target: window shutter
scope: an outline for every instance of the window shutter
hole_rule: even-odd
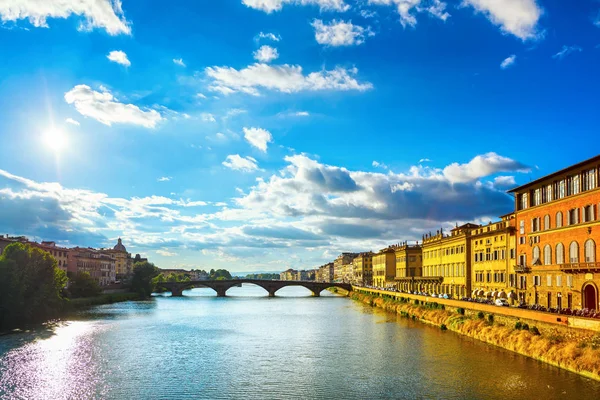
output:
[[[571,225],[571,213],[569,210],[567,213],[567,225]]]
[[[587,222],[588,220],[587,221],[587,216],[585,212],[585,207],[582,207],[581,210],[581,214],[582,218],[581,218],[583,222]],[[578,209],[578,213],[579,215],[579,211]]]
[[[531,219],[531,232],[534,232],[534,219]]]

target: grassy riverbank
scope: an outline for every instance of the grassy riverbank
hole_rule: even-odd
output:
[[[399,298],[398,300],[386,299],[356,292],[351,292],[350,297],[354,300],[398,314],[402,316],[440,327],[444,330],[450,330],[458,333],[547,363],[579,374],[600,381],[600,333],[583,340],[570,339],[561,334],[540,334],[539,328],[518,322],[513,326],[508,326],[494,321],[494,314],[485,314],[481,312],[475,316],[464,316],[464,309],[446,310],[444,306],[434,302],[423,304],[417,300],[411,300],[407,298]]]
[[[66,304],[66,311],[70,311],[77,310],[88,307],[93,306],[133,300],[139,300],[139,295],[136,293],[126,292],[128,293],[120,293],[102,294],[97,296],[91,297],[73,299],[69,300]]]

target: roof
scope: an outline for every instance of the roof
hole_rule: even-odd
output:
[[[521,191],[526,188],[532,186],[536,185],[544,181],[554,177],[576,169],[580,168],[589,163],[597,161],[600,161],[600,154],[591,158],[572,165],[565,168],[542,177],[508,191],[508,193],[513,193],[519,191]]]

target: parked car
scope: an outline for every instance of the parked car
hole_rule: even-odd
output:
[[[507,300],[503,298],[499,298],[495,300],[495,305],[498,306],[504,306],[509,307],[509,304]]]

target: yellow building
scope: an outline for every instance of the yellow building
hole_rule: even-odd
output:
[[[377,254],[373,255],[372,265],[373,271],[373,286],[384,288],[382,287],[394,286],[394,282],[396,270],[396,259],[394,247],[392,246],[381,250]]]
[[[106,251],[108,253],[115,259],[116,271],[117,277],[121,278],[132,273],[132,266],[133,264],[130,253],[128,253],[125,247],[122,243],[121,238],[118,238],[118,242],[113,248]]]
[[[417,290],[438,294],[447,294],[452,297],[465,297],[471,294],[471,263],[470,238],[472,231],[481,226],[474,224],[468,223],[451,230],[449,235],[440,230],[435,235],[431,234],[424,236],[422,249],[423,253],[423,277],[420,286]]]
[[[364,252],[358,255],[352,262],[353,268],[353,279],[352,284],[360,286],[368,286],[372,285],[373,269],[373,252]]]
[[[515,217],[512,213],[502,217],[501,221],[477,228],[472,231],[470,239],[471,243],[471,254],[472,270],[471,274],[472,288],[471,297],[488,297],[495,298],[499,297],[516,299],[516,275],[512,269],[515,264],[516,252]]]
[[[357,255],[357,253],[345,253],[340,254],[334,261],[334,282],[349,282],[351,278],[348,274],[352,274],[352,269],[351,265],[352,261]]]
[[[410,246],[407,242],[403,242],[395,248],[396,266],[396,272],[395,277],[397,289],[406,292],[416,290],[417,285],[415,279],[422,277],[422,248],[418,243]]]

